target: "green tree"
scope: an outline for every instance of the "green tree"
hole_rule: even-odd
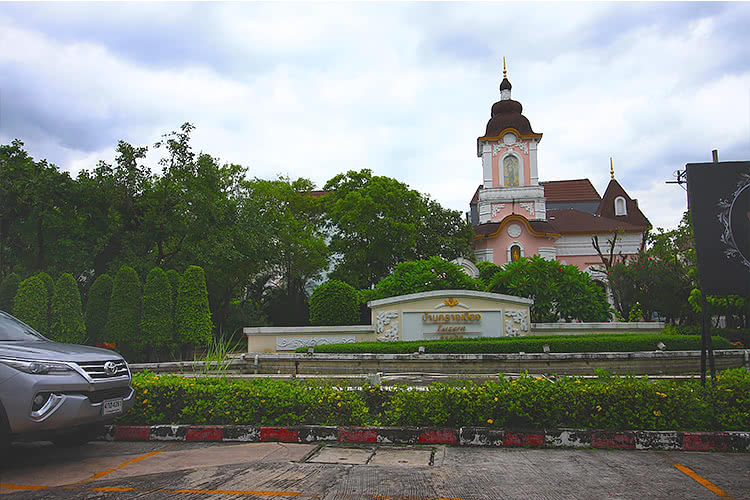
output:
[[[564,265],[557,261],[549,261],[537,256],[529,258],[521,258],[514,262],[509,263],[493,276],[488,287],[488,291],[530,298],[535,301],[531,308],[532,322],[554,322],[559,320],[604,321],[609,319],[610,308],[603,290],[594,283],[588,274],[571,265]]]
[[[141,301],[141,285],[137,273],[132,267],[124,265],[120,269],[114,279],[113,288],[105,331],[106,341],[115,343],[118,350],[133,360],[141,360],[144,351],[139,332]]]
[[[172,340],[173,325],[172,310],[172,298],[169,280],[165,272],[160,267],[155,267],[148,273],[144,287],[142,312],[140,329],[143,338],[149,347],[149,359],[154,360],[158,352]]]
[[[183,274],[178,293],[176,312],[176,327],[178,341],[183,345],[183,353],[187,354],[191,347],[208,345],[212,338],[212,326],[208,301],[205,275],[203,269],[198,266],[189,266]]]
[[[87,335],[89,343],[94,344],[105,342],[106,338],[105,329],[112,295],[113,285],[113,280],[110,275],[105,273],[96,278],[89,291],[86,306],[85,322]]]
[[[17,292],[20,281],[20,277],[15,273],[9,273],[0,283],[0,311],[4,311],[13,315],[13,300]]]
[[[20,282],[18,288],[13,304],[13,314],[19,319],[38,331],[44,334],[48,334],[47,325],[47,293],[43,280],[38,276],[32,276]]]
[[[480,272],[479,280],[482,284],[482,288],[486,288],[489,283],[494,275],[502,269],[502,267],[488,261],[477,262],[476,265]]]
[[[172,307],[171,311],[172,325],[172,340],[176,340],[175,316],[178,292],[180,283],[181,277],[180,273],[173,269],[171,269],[166,271],[166,275],[168,279],[170,285],[171,303]]]
[[[480,290],[480,283],[466,274],[459,266],[440,257],[431,257],[427,259],[403,262],[397,265],[391,274],[379,282],[373,290],[364,290],[363,295],[366,300],[373,300],[408,294],[435,290],[456,289]]]
[[[368,288],[387,276],[399,262],[429,257],[436,255],[449,260],[461,255],[470,255],[470,246],[473,240],[473,230],[458,211],[445,210],[406,185],[392,178],[373,175],[369,169],[334,176],[323,188],[330,193],[326,198],[326,212],[332,232],[330,250],[341,255],[330,277],[350,283],[359,288]]]
[[[59,277],[55,287],[55,294],[52,301],[52,319],[49,337],[58,342],[80,344],[84,342],[86,334],[82,311],[81,298],[77,283],[72,274],[63,272]]]
[[[360,317],[359,298],[357,290],[349,284],[336,280],[330,280],[318,286],[310,297],[310,324],[315,325],[352,325],[357,323]]]

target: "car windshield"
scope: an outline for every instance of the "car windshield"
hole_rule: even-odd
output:
[[[0,311],[0,341],[42,341],[48,340],[29,326],[6,313]]]

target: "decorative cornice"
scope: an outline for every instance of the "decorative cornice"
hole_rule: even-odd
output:
[[[523,224],[531,235],[537,236],[554,238],[558,238],[562,235],[558,233],[537,232],[539,231],[534,230],[527,219],[521,215],[513,214],[504,218],[500,223],[497,230],[485,236],[479,235],[475,235],[475,239],[484,238],[489,238],[494,237],[500,234],[506,226],[515,221]]]

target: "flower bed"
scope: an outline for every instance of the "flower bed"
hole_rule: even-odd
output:
[[[449,354],[460,354],[538,352],[543,352],[544,345],[548,345],[551,352],[559,353],[582,352],[622,352],[655,351],[659,342],[663,343],[667,350],[700,350],[700,335],[642,334],[600,334],[598,335],[569,335],[530,337],[512,337],[395,342],[367,342],[343,344],[322,345],[314,347],[317,353],[363,353],[386,354],[410,354],[416,352],[420,346],[424,346],[426,354],[444,353]],[[712,338],[712,346],[715,350],[733,348],[727,339],[716,336]],[[299,348],[296,352],[307,352],[307,348]]]
[[[450,427],[485,426],[513,429],[548,428],[674,430],[750,430],[750,374],[741,369],[722,371],[715,387],[702,387],[698,381],[653,381],[646,378],[601,377],[595,380],[565,377],[553,381],[530,377],[477,384],[462,382],[458,385],[436,384],[420,391],[402,387],[389,390],[374,386],[342,391],[327,384],[261,379],[249,380],[199,379],[145,374],[134,375],[133,384],[137,397],[136,407],[117,421],[124,425],[195,424],[279,425],[284,426],[307,424],[324,425],[446,426]]]

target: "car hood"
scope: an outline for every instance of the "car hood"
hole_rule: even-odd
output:
[[[75,344],[66,344],[48,341],[26,341],[20,342],[0,341],[0,357],[8,357],[17,359],[59,361],[97,361],[122,359],[121,355],[111,350]]]

